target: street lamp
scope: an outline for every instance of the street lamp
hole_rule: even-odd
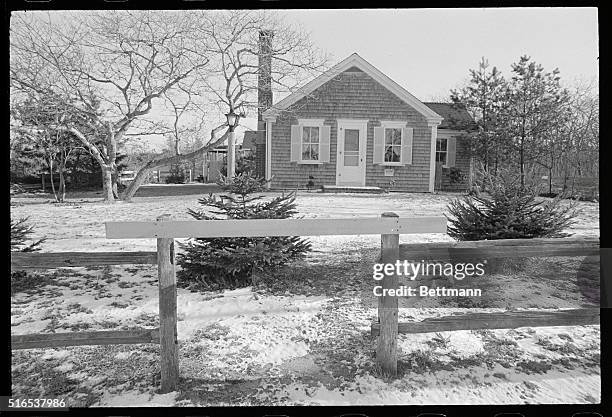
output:
[[[227,122],[229,127],[231,131],[237,126],[239,118],[239,115],[235,114],[232,109],[230,112],[231,113],[226,114]]]
[[[232,109],[226,116],[229,129],[228,139],[227,158],[227,179],[231,182],[235,174],[235,135],[234,130],[238,123],[240,116],[234,113]]]

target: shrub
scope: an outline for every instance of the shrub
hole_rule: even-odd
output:
[[[239,237],[235,238],[203,238],[193,239],[180,246],[185,251],[177,256],[177,262],[182,268],[177,274],[179,286],[205,290],[244,287],[252,284],[251,277],[254,271],[278,267],[303,256],[311,247],[308,241],[298,237]],[[293,217],[297,212],[295,208],[295,193],[289,193],[265,201],[261,195],[253,195],[264,190],[265,181],[246,174],[238,174],[231,183],[224,176],[218,184],[229,194],[218,197],[212,194],[199,200],[202,210],[188,210],[189,215],[198,220],[245,219],[281,219]]]
[[[46,239],[41,239],[37,241],[31,241],[30,237],[33,232],[33,227],[27,224],[28,218],[21,218],[23,219],[16,220],[10,219],[11,247],[11,251],[30,252],[41,250],[39,247]]]
[[[521,186],[517,178],[513,178],[506,170],[495,176],[488,174],[483,175],[484,187],[478,187],[487,191],[473,195],[469,195],[455,200],[449,204],[448,209],[451,215],[448,219],[451,225],[447,234],[458,240],[483,240],[551,237],[564,237],[570,235],[562,231],[572,224],[577,212],[574,204],[563,203],[560,198],[544,201],[537,201],[537,188],[532,186]]]
[[[465,179],[465,176],[461,169],[455,167],[451,167],[449,171],[449,178],[450,184],[454,185],[462,183]]]
[[[170,169],[169,175],[165,178],[165,182],[168,184],[180,184],[185,183],[186,175],[185,177],[185,172],[182,166],[178,164],[176,165],[172,165]]]
[[[239,175],[242,174],[250,176],[255,176],[256,165],[255,156],[252,154],[245,155],[237,154],[235,162],[235,175]],[[220,170],[221,175],[227,176],[227,158],[224,158],[224,163]]]
[[[315,178],[311,175],[309,175],[309,180],[306,185],[306,188],[309,190],[313,188],[314,188],[315,184],[315,181],[314,183]]]
[[[46,240],[44,238],[33,242],[30,238],[33,232],[33,226],[27,225],[28,217],[17,220],[10,219],[11,243],[11,252],[32,252],[40,250],[39,246]],[[46,283],[46,281],[37,276],[32,275],[25,271],[15,271],[11,270],[11,294],[28,289],[31,289]]]

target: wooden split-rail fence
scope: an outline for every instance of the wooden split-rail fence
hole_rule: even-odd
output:
[[[161,393],[170,392],[177,388],[179,377],[175,259],[175,238],[353,235],[381,234],[381,263],[391,263],[405,259],[412,261],[426,259],[495,258],[536,256],[585,256],[599,253],[599,239],[536,239],[399,245],[399,234],[446,233],[446,217],[424,217],[402,218],[393,213],[384,213],[378,218],[322,219],[277,219],[182,221],[170,221],[170,215],[161,216],[155,221],[106,222],[106,237],[112,239],[157,238],[157,252],[69,252],[47,253],[11,253],[12,270],[131,264],[158,264],[160,328],[127,330],[18,335],[11,336],[12,349],[24,349],[62,346],[152,343],[160,344],[161,368]],[[469,314],[461,316],[441,317],[410,323],[398,323],[398,298],[394,296],[383,296],[378,298],[378,321],[372,325],[372,335],[378,336],[376,355],[383,372],[393,375],[397,373],[397,334],[404,333],[437,332],[447,330],[512,328],[524,326],[557,326],[595,324],[599,323],[599,309],[587,309]],[[381,282],[383,289],[397,288],[399,278],[395,275],[386,275]]]

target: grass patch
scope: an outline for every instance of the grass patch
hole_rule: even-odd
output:
[[[53,277],[46,274],[33,273],[26,271],[11,271],[11,296],[19,292],[33,293],[39,289],[48,285],[58,285],[57,281]]]
[[[552,369],[552,364],[545,361],[525,360],[517,363],[517,367],[523,372],[529,374],[541,374],[545,373],[551,369]]]
[[[196,331],[194,335],[194,339],[199,340],[207,339],[215,341],[221,339],[226,339],[226,338],[230,332],[230,328],[226,326],[217,323],[213,323],[204,329]]]
[[[398,360],[398,368],[402,368],[402,373],[413,372],[420,374],[427,372],[434,372],[442,370],[452,371],[455,368],[452,364],[438,360],[435,353],[431,350],[424,350],[420,349],[409,353],[409,354],[402,356],[401,360]]]
[[[117,308],[125,308],[129,307],[129,303],[126,303],[114,301],[113,302],[109,304],[109,306]]]
[[[450,343],[450,336],[446,337],[445,337],[440,333],[439,332],[435,334],[433,338],[427,341],[426,344],[433,350],[437,349],[435,348],[447,349]]]

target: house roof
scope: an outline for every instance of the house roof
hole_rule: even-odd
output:
[[[250,149],[255,150],[256,146],[256,141],[258,136],[258,132],[256,131],[245,131],[244,134],[242,142],[242,148],[245,149]]]
[[[475,126],[475,122],[467,110],[464,105],[453,103],[425,102],[424,104],[431,109],[444,118],[443,122],[437,127],[443,129],[466,130],[472,130]]]
[[[294,92],[282,100],[275,104],[269,109],[263,113],[263,119],[271,121],[275,121],[276,117],[284,110],[304,97],[309,95],[315,90],[341,73],[354,67],[360,69],[412,107],[424,116],[431,124],[438,124],[442,121],[442,117],[435,111],[424,104],[414,96],[398,84],[368,62],[356,53],[354,53],[348,57]]]

